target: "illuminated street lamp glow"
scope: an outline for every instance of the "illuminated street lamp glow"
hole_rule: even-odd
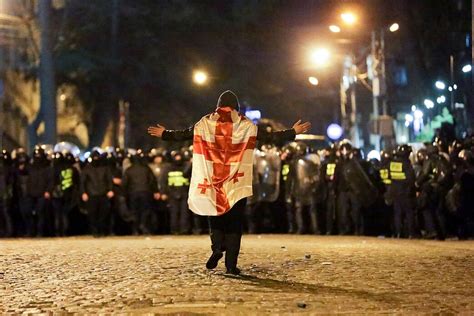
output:
[[[453,89],[450,85],[448,88],[448,92],[449,90],[450,92],[454,90]]]
[[[319,80],[316,77],[312,76],[308,78],[308,80],[310,83],[311,84],[315,86],[319,84]]]
[[[417,109],[416,105],[412,105],[411,107],[411,111],[413,112],[417,110]]]
[[[425,99],[424,102],[424,104],[428,110],[429,109],[434,108],[434,103],[433,101],[429,99]]]
[[[391,32],[395,32],[399,30],[399,24],[397,23],[393,23],[389,28],[389,29]]]
[[[329,28],[330,31],[334,33],[338,33],[341,32],[341,28],[339,26],[335,25],[330,25]]]
[[[317,66],[322,67],[320,66],[325,66],[328,62],[330,55],[330,51],[324,48],[320,48],[311,52],[310,56],[311,60],[312,63]]]
[[[203,71],[195,71],[193,75],[193,80],[196,84],[201,85],[205,84],[206,83],[208,79],[208,75]]]
[[[421,110],[417,110],[415,111],[414,112],[414,118],[418,120],[423,118],[423,112]]]
[[[438,80],[438,81],[435,82],[435,86],[437,89],[444,90],[446,88],[446,84],[443,82]]]
[[[472,67],[471,64],[467,64],[468,65],[464,65],[462,68],[462,72],[465,73],[470,72],[472,71]]]
[[[354,13],[350,12],[345,12],[341,14],[341,18],[344,22],[344,23],[348,25],[352,25],[356,23],[357,19],[357,17]]]
[[[441,104],[446,102],[446,98],[443,94],[442,96],[438,97],[437,100],[436,100],[438,104]]]
[[[457,90],[458,87],[457,84],[454,84],[453,87],[454,90]]]
[[[327,127],[327,131],[326,131],[329,138],[333,140],[337,140],[342,136],[343,132],[343,130],[341,126],[335,123],[332,123]]]

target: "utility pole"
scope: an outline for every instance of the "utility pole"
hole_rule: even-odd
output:
[[[45,143],[54,145],[56,143],[57,131],[57,118],[56,95],[56,87],[54,77],[53,56],[52,51],[50,27],[51,0],[39,0],[39,18],[40,32],[41,34],[39,75],[40,85],[40,106],[43,116],[43,120],[45,124],[44,141]]]
[[[451,87],[450,96],[450,108],[452,113],[454,114],[455,109],[454,106],[454,67],[454,57],[451,53],[450,58],[450,82],[449,86]]]

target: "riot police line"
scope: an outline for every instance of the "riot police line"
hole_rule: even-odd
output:
[[[362,151],[353,147],[349,141],[344,140],[322,150],[314,150],[303,142],[293,142],[280,147],[264,143],[255,151],[253,189],[254,195],[247,200],[245,230],[249,233],[279,233],[345,235],[367,235],[403,238],[423,238],[443,240],[448,237],[468,238],[474,235],[474,157],[474,137],[448,143],[438,140],[414,151],[406,144],[392,151],[382,151],[379,159],[364,160]],[[164,148],[156,148],[146,152],[142,150],[124,150],[119,148],[93,149],[85,159],[79,159],[79,149],[71,144],[61,143],[55,146],[36,146],[31,158],[21,147],[11,153],[3,150],[0,157],[0,237],[59,236],[89,234],[96,236],[207,233],[206,219],[195,215],[188,210],[187,200],[192,164],[192,147],[169,151]]]

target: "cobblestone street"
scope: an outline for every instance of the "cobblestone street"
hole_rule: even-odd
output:
[[[210,253],[208,236],[189,236],[123,237],[96,239],[87,237],[52,239],[0,240],[0,313],[71,313],[75,312],[104,313],[225,313],[229,314],[294,313],[298,312],[315,314],[333,312],[354,313],[448,312],[474,314],[474,242],[403,240],[382,239],[365,237],[340,237],[263,235],[259,236],[244,236],[239,264],[243,274],[240,278],[224,275],[223,259],[215,271],[207,271],[204,265]]]

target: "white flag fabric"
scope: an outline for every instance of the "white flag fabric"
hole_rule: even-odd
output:
[[[220,107],[215,112],[204,117],[194,126],[192,173],[189,191],[188,203],[190,210],[199,215],[212,216],[220,216],[229,211],[235,203],[241,199],[252,195],[253,152],[256,144],[257,128],[249,119],[229,107]]]

